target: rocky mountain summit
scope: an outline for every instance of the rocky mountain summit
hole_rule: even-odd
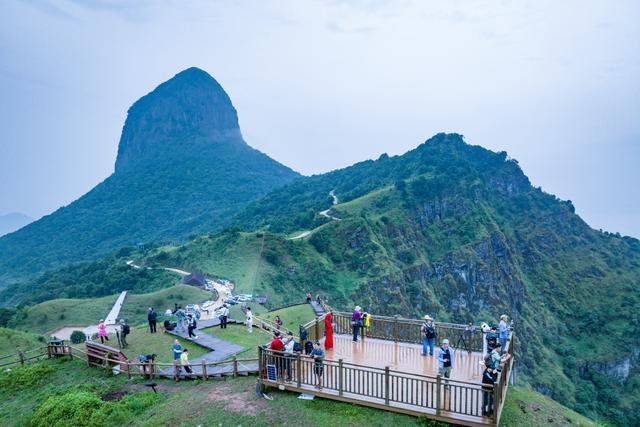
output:
[[[16,281],[65,263],[93,259],[124,247],[151,242],[177,242],[193,234],[214,231],[222,226],[233,214],[269,191],[299,177],[297,173],[247,145],[242,138],[235,109],[228,95],[213,77],[198,68],[189,68],[162,84],[131,106],[122,132],[114,173],[78,200],[12,234],[0,238],[0,288]]]

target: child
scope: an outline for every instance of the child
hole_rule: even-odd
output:
[[[192,369],[189,362],[188,355],[188,349],[184,348],[180,357],[180,361],[181,365],[184,369],[187,374],[192,375],[193,373]]]

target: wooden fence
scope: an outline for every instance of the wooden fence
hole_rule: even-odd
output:
[[[66,345],[50,345],[23,352],[4,356],[0,356],[0,367],[6,367],[24,365],[31,362],[53,357],[67,357],[84,361],[89,366],[110,370],[117,366],[120,372],[130,378],[136,375],[144,376],[150,379],[167,376],[177,380],[185,377],[185,371],[174,363],[164,363],[152,361],[144,362],[117,359],[114,355],[118,352],[115,348],[113,353],[107,352],[101,354],[74,346]],[[191,378],[199,378],[204,380],[226,376],[246,375],[257,371],[258,358],[240,358],[234,357],[229,360],[220,362],[211,362],[203,360],[199,363],[190,365],[194,370],[194,374],[187,377]]]
[[[370,319],[370,327],[360,329],[360,335],[363,339],[370,338],[375,338],[397,342],[421,343],[421,330],[422,320],[373,315]],[[483,352],[483,333],[479,327],[454,324],[450,323],[434,322],[437,336],[438,344],[443,339],[448,339],[451,346],[457,349],[464,349],[470,352]],[[333,312],[333,320],[336,325],[334,333],[352,333],[352,314],[344,312]]]
[[[325,359],[320,383],[322,392],[316,389],[318,378],[314,371],[314,360],[302,355],[291,358],[264,348],[260,348],[260,379],[267,384],[278,384],[291,372],[293,383],[284,384],[286,388],[319,394],[325,397],[417,415],[431,414],[434,418],[456,423],[470,424],[498,425],[514,362],[514,334],[510,331],[510,337],[503,351],[510,355],[493,386],[453,380],[446,380],[438,376],[429,376],[392,370],[388,367],[384,368],[351,364],[338,360]],[[371,338],[416,344],[421,343],[420,320],[375,315],[371,317],[369,328],[362,329],[360,335],[364,339]],[[454,348],[464,349],[470,352],[483,352],[485,335],[479,327],[439,322],[435,322],[438,343],[447,337]],[[352,332],[351,313],[333,311],[334,334],[348,334]],[[322,339],[325,332],[324,315],[303,325],[307,331],[309,340]],[[483,399],[493,399],[494,412],[491,417],[482,416]],[[276,380],[269,376],[267,365],[276,367]]]
[[[259,378],[265,385],[280,386],[294,391],[317,394],[323,397],[415,415],[430,415],[437,419],[457,423],[485,424],[490,425],[495,424],[494,418],[483,416],[483,397],[487,399],[496,393],[495,401],[499,403],[500,383],[494,387],[471,383],[393,370],[388,367],[383,368],[360,365],[327,359],[319,364],[311,357],[300,355],[290,356],[261,347],[259,351]]]

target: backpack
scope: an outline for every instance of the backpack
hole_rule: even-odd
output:
[[[494,332],[490,332],[486,337],[487,343],[488,348],[492,350],[494,348],[497,346],[497,342],[498,336]]]
[[[126,335],[126,334],[130,334],[130,326],[128,324],[124,324],[122,329],[122,333]]]
[[[311,341],[307,341],[306,343],[305,341],[304,351],[305,349],[305,354],[310,355],[313,350],[313,344]]]
[[[299,327],[299,331],[300,339],[303,340],[307,340],[308,336],[308,332],[301,324]]]
[[[296,352],[302,352],[303,349],[300,343],[299,342],[295,342],[294,344],[293,351]]]
[[[436,333],[435,328],[433,324],[430,325],[425,322],[423,325],[423,333],[425,337],[426,338],[431,339],[436,337]]]

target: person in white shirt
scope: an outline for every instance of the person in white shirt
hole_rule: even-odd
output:
[[[247,307],[246,316],[246,323],[248,330],[249,333],[252,333],[252,327],[253,319],[253,315],[250,307]]]
[[[226,304],[225,305],[224,303],[219,312],[220,326],[220,328],[227,328],[227,322],[229,311],[229,310]]]

